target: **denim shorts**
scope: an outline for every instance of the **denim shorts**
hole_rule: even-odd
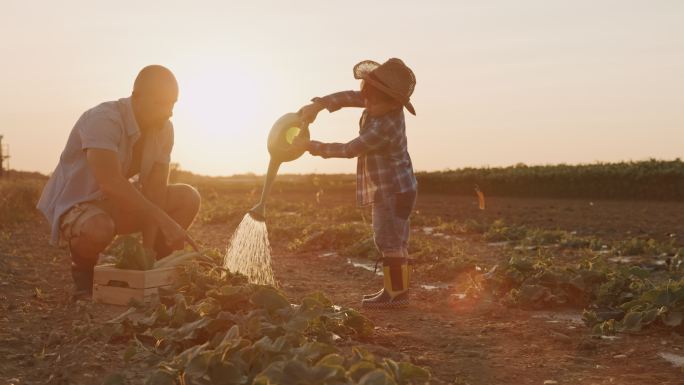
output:
[[[373,203],[372,212],[372,223],[375,245],[381,253],[399,252],[403,249],[407,249],[410,235],[410,216],[415,204],[416,198],[416,191],[410,191],[389,196]]]

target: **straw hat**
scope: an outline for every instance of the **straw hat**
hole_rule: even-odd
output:
[[[410,97],[414,90],[416,82],[414,74],[411,69],[404,64],[403,61],[397,58],[391,58],[382,64],[369,60],[362,61],[354,66],[354,77],[357,79],[362,79],[386,94],[401,102],[411,114],[416,115],[415,110],[410,101]]]

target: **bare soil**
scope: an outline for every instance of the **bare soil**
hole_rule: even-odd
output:
[[[684,355],[684,336],[657,328],[634,335],[621,335],[614,339],[596,338],[579,320],[580,310],[537,312],[506,308],[494,302],[459,300],[457,294],[464,288],[464,277],[455,277],[449,287],[429,290],[420,286],[434,283],[428,275],[416,274],[412,279],[411,307],[397,311],[363,311],[376,325],[375,335],[367,344],[369,349],[381,355],[410,360],[431,369],[434,383],[473,384],[542,384],[548,380],[564,384],[684,384],[684,373],[658,355],[663,352]],[[108,373],[125,371],[130,383],[141,383],[147,368],[144,362],[125,363],[122,358],[125,346],[108,344],[105,337],[88,331],[123,312],[126,308],[73,300],[67,252],[48,245],[47,226],[41,218],[0,231],[0,384],[100,384]],[[675,234],[684,239],[684,203],[492,198],[487,201],[487,209],[481,212],[472,198],[426,195],[419,198],[416,222],[423,216],[438,216],[450,220],[491,220],[503,218],[507,223],[573,231],[606,239],[620,239],[641,236],[665,240]],[[372,272],[349,264],[346,258],[325,253],[292,254],[282,244],[274,243],[273,259],[276,276],[284,292],[294,299],[316,290],[321,290],[338,304],[359,308],[361,295],[376,291],[381,285],[381,277]],[[480,235],[466,235],[457,239],[434,241],[456,243],[474,257],[489,265],[503,258],[500,248],[487,244]],[[211,225],[197,224],[190,232],[205,246],[225,248],[234,228],[232,224]],[[353,195],[332,195],[324,196],[323,204],[353,206]]]

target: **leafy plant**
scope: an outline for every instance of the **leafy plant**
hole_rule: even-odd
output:
[[[359,347],[354,347],[347,353],[336,346],[341,343],[348,345],[357,340],[367,339],[373,332],[373,323],[352,309],[336,306],[321,293],[313,293],[304,297],[299,304],[293,304],[279,291],[273,287],[249,284],[244,277],[207,263],[195,263],[184,266],[184,271],[172,292],[162,296],[156,306],[150,307],[142,318],[132,310],[110,322],[115,329],[111,340],[119,343],[128,342],[127,357],[145,357],[157,366],[147,378],[146,384],[314,384],[391,383],[402,384],[425,383],[431,378],[428,371],[409,363],[377,358]]]
[[[638,332],[650,324],[659,324],[678,329],[684,329],[684,279],[677,282],[671,280],[644,291],[637,297],[630,301],[623,303],[620,307],[624,312],[624,316],[603,320],[593,312],[586,312],[584,317],[587,324],[592,327],[595,333],[610,334],[617,332]]]
[[[122,236],[118,236],[114,243],[107,249],[106,253],[113,256],[117,257],[116,267],[121,269],[138,270],[149,270],[154,267],[155,259],[155,255],[153,251],[144,249],[139,236],[125,235]]]

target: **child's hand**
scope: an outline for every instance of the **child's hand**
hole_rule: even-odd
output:
[[[293,139],[292,146],[297,149],[300,150],[308,151],[310,142],[310,140],[298,135]]]
[[[312,103],[302,107],[298,112],[300,118],[304,123],[309,124],[315,121],[317,115],[322,109],[322,107],[315,103]]]

